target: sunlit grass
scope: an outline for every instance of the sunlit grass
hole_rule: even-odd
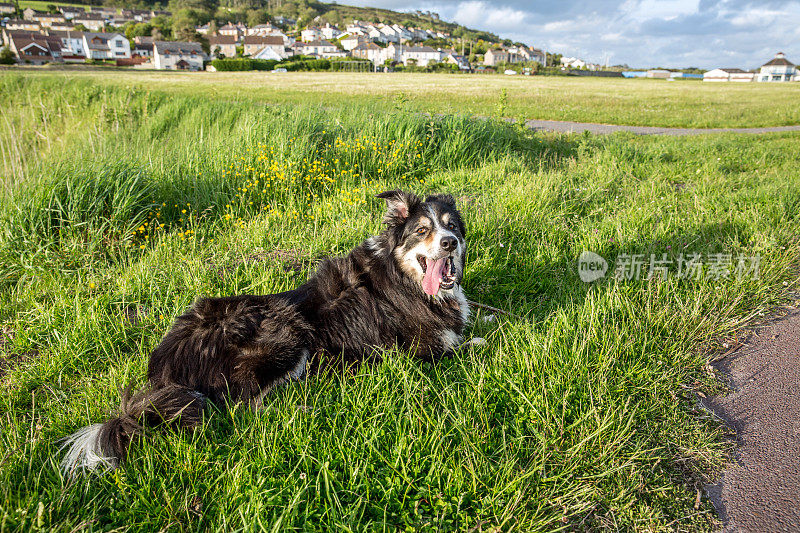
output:
[[[298,104],[330,107],[351,104],[367,105],[378,115],[399,107],[410,111],[491,116],[501,107],[504,114],[512,118],[559,120],[630,125],[701,128],[800,125],[800,83],[704,83],[700,81],[669,82],[665,80],[464,74],[358,73],[290,72],[278,74],[268,72],[182,73],[178,72],[84,71],[55,72],[43,68],[39,71],[26,72],[26,76],[41,76],[58,80],[89,79],[99,84],[111,86],[144,87],[187,96],[201,96],[217,100],[247,102],[258,104]],[[498,106],[504,89],[506,96],[502,106]]]
[[[73,80],[54,92],[54,80],[3,77],[0,97],[9,127],[0,130],[2,152],[23,154],[3,167],[7,187],[0,212],[0,529],[133,529],[244,530],[275,529],[418,530],[687,529],[709,529],[714,511],[705,503],[695,510],[696,489],[724,459],[723,431],[697,407],[692,391],[719,387],[705,369],[708,344],[780,301],[786,286],[797,282],[799,193],[797,134],[687,138],[599,137],[536,135],[497,121],[423,115],[400,108],[377,113],[370,103],[325,109],[312,106],[253,106],[251,101],[225,102]],[[467,334],[487,337],[488,345],[429,366],[388,349],[381,364],[346,375],[322,375],[275,391],[262,412],[220,406],[208,410],[204,427],[192,435],[158,432],[133,446],[129,463],[112,474],[68,483],[57,470],[57,440],[83,425],[108,418],[119,400],[120,386],[144,386],[147,356],[175,317],[200,295],[266,294],[300,285],[321,257],[343,253],[379,230],[383,207],[373,194],[395,186],[424,193],[446,190],[456,197],[466,219],[469,247],[465,286],[469,297],[508,310],[513,315],[470,324]],[[584,249],[611,259],[623,253],[728,252],[762,257],[761,277],[581,283],[575,263]]]

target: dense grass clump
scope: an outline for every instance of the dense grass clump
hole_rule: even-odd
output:
[[[695,510],[696,493],[725,457],[721,429],[697,408],[693,391],[719,387],[704,367],[714,340],[774,305],[797,279],[800,190],[796,134],[689,138],[589,137],[532,134],[498,121],[409,113],[401,106],[381,114],[365,104],[332,107],[260,105],[97,85],[0,75],[0,105],[9,112],[0,133],[5,188],[0,220],[0,529],[169,529],[214,530],[298,529],[397,530],[706,529],[714,512],[704,503]],[[491,322],[475,321],[467,334],[487,337],[489,345],[430,366],[389,349],[381,365],[316,377],[278,389],[258,413],[234,405],[209,408],[203,428],[192,435],[163,431],[132,447],[130,461],[114,473],[70,482],[57,471],[58,440],[83,425],[109,417],[124,385],[143,386],[147,356],[174,318],[198,296],[276,292],[298,286],[322,256],[342,253],[380,229],[381,205],[374,193],[397,186],[422,194],[443,190],[455,195],[467,222],[469,248],[465,287],[470,297],[512,312]],[[731,254],[731,276],[580,281],[576,259],[588,249],[611,261],[623,255]],[[761,256],[759,275],[734,275],[738,256]]]

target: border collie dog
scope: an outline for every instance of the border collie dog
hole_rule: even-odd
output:
[[[470,311],[461,286],[466,254],[465,227],[451,195],[428,195],[424,201],[411,193],[394,190],[377,195],[387,203],[383,232],[363,242],[346,256],[325,260],[307,282],[294,290],[266,296],[247,295],[200,299],[177,320],[150,355],[148,370],[149,387],[133,396],[124,392],[118,416],[101,424],[88,425],[66,439],[62,469],[70,475],[82,470],[113,469],[124,459],[131,440],[144,434],[144,428],[162,424],[191,429],[200,423],[205,402],[245,402],[257,407],[271,388],[333,364],[345,366],[380,359],[379,349],[397,345],[422,360],[434,360],[457,349]]]

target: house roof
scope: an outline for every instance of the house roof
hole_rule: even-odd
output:
[[[730,74],[746,73],[747,72],[743,70],[738,68],[719,68],[714,70],[724,71],[723,72]]]
[[[787,60],[783,54],[779,53],[776,57],[771,60],[763,65],[761,66],[795,66],[794,64]]]
[[[351,51],[377,50],[382,50],[379,46],[373,42],[369,41],[370,42],[361,42]]]
[[[87,14],[74,17],[74,21],[88,20],[101,21],[105,21],[105,16],[101,14],[93,13],[87,13]]]
[[[438,51],[428,46],[408,46],[410,47],[405,47],[404,51],[414,53],[434,53]]]
[[[284,42],[282,37],[278,36],[270,36],[250,35],[244,37],[243,42],[244,45],[260,45],[264,46],[269,45],[278,45],[283,46]]]
[[[59,37],[63,39],[64,38],[81,39],[83,36],[83,32],[70,30],[69,31],[53,30],[49,30],[47,35]]]
[[[14,47],[18,50],[22,50],[33,45],[37,46],[51,53],[53,52],[60,53],[61,49],[61,42],[59,38],[47,36],[38,33],[28,32],[10,32],[9,39],[14,41]]]
[[[221,30],[237,30],[239,29],[238,26],[231,23],[228,23],[225,25],[218,29]]]
[[[201,44],[194,42],[178,42],[156,41],[154,43],[154,53],[159,54],[167,54],[165,53],[174,54],[204,54]]]
[[[239,42],[236,37],[229,35],[219,35],[215,36],[210,36],[208,39],[210,46],[219,45],[235,45]]]
[[[88,32],[84,32],[85,40],[89,49],[94,50],[109,50],[108,41],[118,37],[124,38],[121,34],[110,32],[94,33]]]
[[[314,46],[312,47],[326,46],[333,47],[334,45],[328,41],[326,40],[316,40],[311,42],[303,43],[298,43],[302,46],[309,47]]]

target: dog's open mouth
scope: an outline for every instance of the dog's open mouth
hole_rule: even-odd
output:
[[[417,258],[422,268],[424,275],[422,285],[424,290],[427,294],[432,296],[437,294],[440,289],[452,289],[455,283],[455,266],[452,257],[448,256],[433,260],[420,254]]]

